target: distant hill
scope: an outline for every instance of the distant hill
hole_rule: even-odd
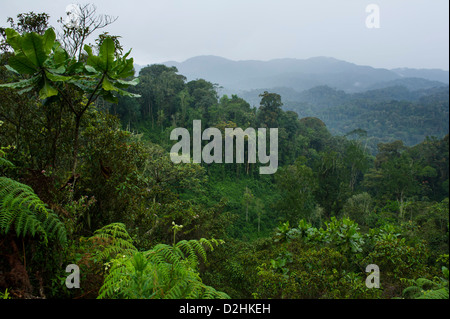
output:
[[[282,100],[286,109],[293,105],[309,106],[316,112],[339,106],[351,105],[370,106],[376,104],[397,101],[412,102],[425,104],[431,101],[448,102],[449,98],[449,86],[437,87],[412,91],[402,86],[396,86],[355,93],[347,93],[341,90],[337,90],[326,86],[320,86],[298,93],[285,95],[286,98],[283,98],[283,90],[274,88],[274,93],[282,94]],[[244,94],[243,98],[249,97],[259,91],[249,91],[247,96]],[[306,116],[311,116],[315,114],[303,114]],[[297,110],[300,114],[302,110]]]
[[[415,145],[421,142],[428,136],[433,136],[441,138],[449,132],[449,86],[411,91],[401,86],[397,86],[351,94],[325,86],[321,86],[300,93],[295,100],[283,100],[285,110],[295,111],[300,118],[313,116],[321,119],[333,134],[342,135],[357,129],[363,129],[368,133],[369,148],[374,152],[378,143],[392,141],[400,139],[407,145]]]
[[[391,70],[359,65],[328,57],[318,57],[306,59],[280,59],[265,61],[248,60],[244,61],[234,61],[215,56],[198,56],[182,62],[169,61],[162,64],[177,67],[179,73],[185,75],[189,81],[201,78],[217,84],[223,87],[223,93],[238,93],[257,89],[288,88],[300,92],[318,86],[327,86],[350,93],[398,85],[405,86],[409,89],[422,89],[449,84],[449,72],[441,70],[413,69],[397,69]]]
[[[417,101],[421,98],[431,95],[437,92],[443,92],[448,91],[448,86],[440,82],[436,82],[428,81],[427,84],[432,83],[440,84],[435,86],[424,85],[424,88],[412,90],[399,81],[399,82],[386,82],[386,85],[390,83],[393,86],[383,86],[379,85],[381,88],[367,90],[362,92],[348,93],[342,90],[338,90],[325,85],[317,86],[310,89],[299,92],[291,88],[281,87],[258,89],[241,92],[239,96],[243,98],[254,106],[258,106],[260,99],[259,94],[266,90],[281,95],[283,103],[286,105],[290,104],[307,103],[319,109],[346,104],[349,102],[356,102],[362,100],[369,100],[372,102],[386,102],[394,100],[401,101],[408,101],[412,102]]]
[[[428,89],[436,87],[440,87],[445,86],[446,83],[438,81],[423,78],[411,77],[407,77],[409,78],[404,78],[388,81],[377,83],[369,87],[368,89],[379,89],[396,86],[401,86],[406,88],[412,91],[424,89]]]
[[[280,59],[268,61],[233,61],[215,56],[199,56],[187,60],[181,63],[172,61],[163,63],[168,66],[175,66],[180,74],[186,76],[187,80],[205,79],[222,87],[218,94],[236,94],[254,106],[259,106],[260,94],[266,91],[281,94],[284,110],[296,112],[300,118],[315,117],[321,119],[333,134],[342,135],[357,129],[361,129],[367,132],[367,146],[374,154],[378,143],[402,139],[406,145],[414,145],[421,142],[428,136],[442,137],[449,132],[449,72],[441,70],[411,69],[395,69],[391,70],[358,65],[328,57],[319,57],[302,60],[298,59]]]
[[[401,68],[397,68],[390,70],[398,74],[403,77],[408,78],[421,78],[426,79],[432,81],[437,81],[449,84],[449,72],[438,69],[421,69]]]

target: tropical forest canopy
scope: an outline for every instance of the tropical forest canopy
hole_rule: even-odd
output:
[[[322,87],[316,88],[316,95],[336,102],[331,108],[317,108],[318,103],[284,105],[283,95],[268,91],[259,92],[257,108],[236,94],[218,96],[218,85],[203,79],[189,80],[175,68],[160,64],[148,65],[135,74],[132,52],[124,52],[119,38],[103,32],[95,41],[90,38],[92,28],[51,27],[47,14],[29,12],[8,20],[9,27],[1,29],[0,84],[0,293],[7,298],[406,298],[448,298],[449,175],[448,88],[432,90],[412,101],[384,99],[384,90],[350,96]],[[278,128],[279,168],[274,175],[259,175],[259,163],[173,163],[168,155],[175,141],[170,139],[171,130],[180,126],[192,132],[193,120],[202,120],[202,128]],[[93,6],[85,6],[86,26],[91,18],[99,31],[115,20],[111,17],[98,15]],[[64,284],[69,263],[80,267],[80,289],[70,289]],[[366,287],[366,266],[376,264],[381,272],[380,288]],[[378,131],[388,135],[401,131],[404,138],[381,142],[373,137]],[[340,129],[331,133],[324,121],[340,121],[345,117]],[[440,134],[428,135],[431,125]]]

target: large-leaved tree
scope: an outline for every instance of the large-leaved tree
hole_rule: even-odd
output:
[[[115,40],[111,37],[104,37],[96,54],[90,45],[84,45],[85,56],[80,54],[79,58],[71,57],[56,39],[55,31],[49,27],[42,35],[35,32],[26,32],[21,34],[9,27],[5,32],[8,44],[13,48],[14,54],[9,59],[7,69],[19,76],[20,80],[12,83],[1,84],[0,87],[17,89],[20,94],[32,91],[37,92],[44,105],[50,102],[59,102],[70,110],[73,115],[74,121],[73,131],[72,176],[76,179],[79,144],[80,125],[84,114],[100,97],[109,102],[117,103],[119,96],[138,97],[139,95],[125,91],[129,86],[138,84],[138,78],[131,79],[134,75],[133,59],[128,57],[131,50],[122,56],[117,54]]]

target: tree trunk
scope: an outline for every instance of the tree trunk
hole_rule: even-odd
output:
[[[246,222],[248,222],[248,202],[247,200],[246,207]]]
[[[72,171],[72,175],[74,178],[73,185],[75,184],[76,178],[76,173],[78,160],[79,140],[79,131],[81,119],[81,116],[77,115],[75,117],[75,124],[74,137],[73,152],[73,156],[72,163],[73,161]]]

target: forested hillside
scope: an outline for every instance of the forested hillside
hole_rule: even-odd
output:
[[[356,129],[361,129],[367,132],[366,140],[372,154],[377,153],[377,144],[392,142],[396,140],[402,140],[406,145],[411,146],[418,144],[428,137],[442,137],[448,134],[449,128],[449,90],[448,86],[411,91],[401,85],[387,88],[372,90],[361,93],[349,94],[326,87],[318,87],[307,91],[302,94],[301,102],[289,101],[285,103],[285,109],[295,111],[301,116],[316,116],[323,120],[333,134],[346,135]]]
[[[135,74],[132,52],[124,52],[119,39],[104,32],[94,43],[87,45],[63,25],[64,43],[49,24],[47,14],[28,13],[17,16],[3,32],[0,78],[0,295],[6,298],[252,298],[263,299],[448,298],[449,188],[448,87],[414,94],[399,88],[395,96],[405,95],[408,99],[384,99],[385,89],[352,95],[325,87],[316,88],[311,94],[324,100],[299,104],[285,104],[283,95],[268,91],[259,92],[258,108],[239,95],[219,96],[217,85],[204,79],[188,80],[177,68],[160,64],[148,65]],[[192,134],[194,120],[201,120],[202,128],[217,128],[224,134],[226,128],[278,128],[278,169],[275,174],[259,174],[260,163],[250,163],[246,139],[245,163],[173,163],[170,158],[172,129],[185,128]],[[80,286],[76,289],[66,285],[66,266],[72,264],[80,268]],[[368,265],[377,265],[380,270],[379,288],[366,285]],[[325,107],[331,92],[336,103]],[[341,123],[331,130],[326,122]]]
[[[361,129],[367,132],[367,144],[372,154],[376,155],[378,143],[386,143],[401,139],[408,146],[418,144],[428,136],[444,137],[449,130],[448,113],[449,94],[448,87],[448,72],[443,70],[411,69],[397,69],[389,70],[357,65],[332,58],[320,57],[303,60],[293,59],[282,59],[267,61],[233,61],[214,56],[200,56],[181,62],[164,62],[167,67],[175,66],[189,81],[202,78],[217,85],[219,97],[223,95],[237,95],[247,101],[251,106],[258,107],[260,102],[260,94],[265,91],[280,94],[283,100],[283,110],[293,110],[301,117],[317,117],[322,120],[333,135],[345,135],[356,129]],[[143,66],[138,66],[139,71]]]

